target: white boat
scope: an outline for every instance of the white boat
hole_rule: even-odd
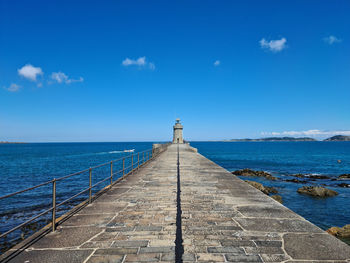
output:
[[[134,152],[135,150],[136,149],[132,149],[128,150],[124,150],[124,152]]]

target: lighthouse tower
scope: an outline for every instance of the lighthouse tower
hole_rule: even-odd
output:
[[[176,119],[176,122],[174,126],[173,127],[173,143],[182,143],[180,144],[184,143],[183,140],[183,127],[180,122],[180,119]]]

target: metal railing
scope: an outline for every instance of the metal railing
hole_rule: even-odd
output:
[[[15,196],[19,194],[33,190],[51,184],[52,186],[52,206],[44,211],[9,230],[4,233],[0,234],[0,239],[5,237],[17,230],[39,218],[51,212],[51,223],[50,223],[52,231],[55,231],[58,222],[56,216],[57,209],[75,198],[88,192],[88,199],[82,202],[85,203],[92,203],[94,196],[92,190],[99,185],[107,181],[110,181],[108,185],[100,191],[111,188],[116,183],[133,173],[146,163],[151,160],[162,152],[167,148],[168,144],[163,144],[155,149],[151,149],[140,152],[114,160],[77,172],[59,178],[55,178],[49,181],[6,195],[0,197],[1,200]],[[87,172],[89,175],[89,187],[70,197],[58,203],[56,202],[57,190],[57,182],[62,181],[75,176],[80,175]],[[109,176],[92,185],[93,171],[101,167],[109,167]],[[117,167],[115,163],[119,163],[122,168],[116,171],[112,168]],[[117,180],[113,179],[117,178]]]

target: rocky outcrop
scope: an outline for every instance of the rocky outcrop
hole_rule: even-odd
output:
[[[254,181],[250,181],[246,180],[245,182],[246,182],[257,189],[264,193],[268,195],[271,193],[278,193],[278,192],[275,188],[271,187],[266,187],[264,186],[260,183]]]
[[[323,175],[309,175],[311,176],[306,176],[309,178],[313,180],[316,179],[332,179],[330,177]]]
[[[323,187],[317,186],[305,186],[298,189],[297,192],[301,194],[305,194],[317,197],[329,197],[334,196],[339,194],[337,192]]]
[[[272,198],[278,202],[282,204],[283,202],[282,197],[279,195],[272,195],[271,198]]]
[[[350,186],[350,184],[345,183],[341,183],[337,185],[337,186],[345,188],[349,188]]]
[[[345,227],[332,227],[327,230],[328,233],[337,237],[342,238],[350,238],[350,224],[348,225],[343,226]]]
[[[300,183],[304,184],[308,182],[301,180],[300,180],[293,178],[295,179],[286,179],[285,181],[287,182]]]
[[[343,174],[339,176],[338,179],[350,179],[350,174]]]
[[[300,178],[304,178],[312,180],[319,179],[331,179],[331,177],[323,175],[310,175],[304,174],[306,175],[302,174],[293,174],[289,176],[291,176]]]
[[[273,180],[277,180],[277,178],[273,176],[269,173],[262,171],[257,171],[249,169],[245,168],[247,169],[237,170],[232,172],[232,174],[240,176],[248,176],[265,177],[266,179]]]
[[[304,178],[306,176],[302,174],[291,174],[293,175],[289,175],[291,176],[300,178]]]

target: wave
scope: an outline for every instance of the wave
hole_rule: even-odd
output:
[[[307,173],[309,174],[304,174],[305,177],[316,176],[320,176],[325,174],[317,173]]]
[[[125,151],[108,151],[110,152],[105,152],[95,153],[98,155],[108,154],[112,154],[121,153]]]
[[[116,153],[121,153],[125,151],[110,151],[109,153],[111,154]]]

